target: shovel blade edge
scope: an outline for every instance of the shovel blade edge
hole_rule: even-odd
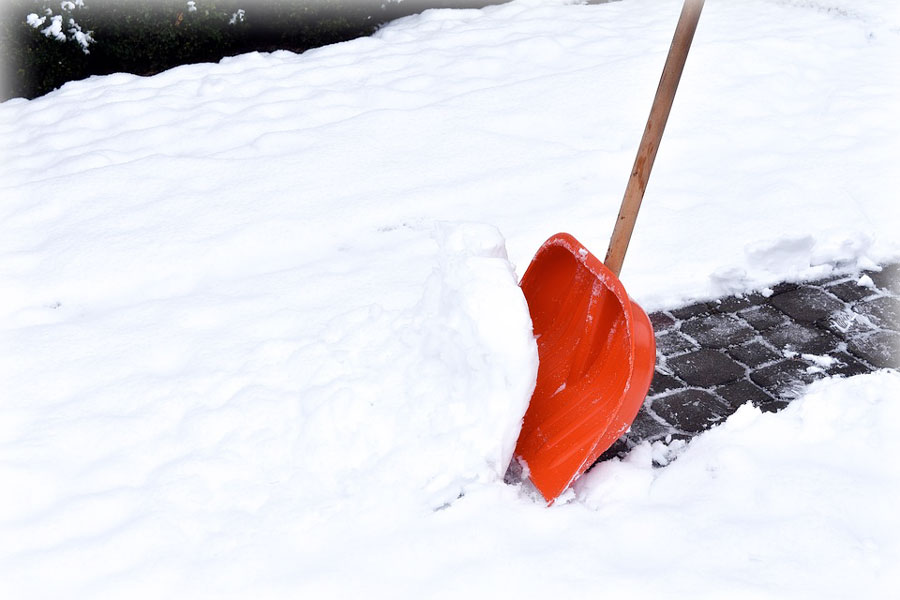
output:
[[[548,239],[537,252],[520,283],[528,305],[538,346],[539,360],[537,383],[524,419],[515,454],[527,467],[530,479],[550,504],[630,427],[646,396],[655,366],[655,341],[649,318],[639,305],[631,301],[617,277],[570,234],[560,233]]]

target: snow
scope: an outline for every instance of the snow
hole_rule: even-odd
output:
[[[864,274],[858,279],[857,284],[858,286],[873,289],[876,287],[872,278],[868,275]]]
[[[892,370],[864,376],[813,383],[806,396],[777,414],[765,414],[747,404],[722,425],[693,440],[665,469],[652,469],[649,444],[635,450],[623,461],[614,460],[599,466],[580,481],[578,497],[607,523],[603,533],[617,551],[635,551],[632,530],[657,531],[669,553],[653,575],[658,593],[666,595],[665,579],[670,576],[668,593],[677,596],[680,590],[719,590],[743,597],[802,597],[813,591],[824,597],[887,597],[900,581],[896,567],[900,549],[890,491],[900,483],[900,473],[891,459],[900,447],[891,431],[900,418],[900,375]]]
[[[814,364],[806,369],[811,372],[819,371],[823,371],[837,362],[837,359],[829,355],[817,355],[808,353],[804,353],[800,355],[804,359],[814,363]]]
[[[516,283],[541,241],[566,230],[603,256],[681,3],[634,0],[598,5],[520,0],[480,10],[438,10],[401,20],[373,36],[304,53],[250,54],[145,77],[119,74],[70,83],[43,98],[0,103],[4,157],[0,164],[0,499],[0,596],[7,598],[186,597],[390,597],[668,595],[706,597],[884,597],[899,585],[900,526],[889,503],[900,491],[896,467],[899,376],[895,370],[817,382],[780,414],[762,414],[749,406],[688,444],[643,446],[590,472],[564,500],[548,509],[527,485],[502,482],[537,370],[527,308]],[[894,2],[744,0],[706,4],[621,276],[630,294],[648,311],[899,260],[900,118],[900,16]]]

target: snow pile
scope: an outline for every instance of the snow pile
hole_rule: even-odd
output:
[[[78,557],[86,549],[101,559],[100,572],[129,569],[173,552],[172,546],[204,540],[224,530],[247,536],[274,506],[294,505],[311,519],[317,510],[356,512],[366,505],[418,512],[446,505],[472,485],[502,481],[536,377],[537,355],[525,302],[497,231],[486,225],[443,223],[430,231],[408,231],[391,235],[397,253],[388,260],[361,260],[337,282],[302,271],[262,273],[251,282],[222,282],[199,293],[172,296],[98,310],[85,303],[70,308],[68,299],[11,317],[29,322],[4,332],[3,382],[16,393],[3,398],[2,440],[4,489],[19,491],[0,500],[8,540],[19,540],[3,549],[3,558],[41,553],[43,560],[20,567],[15,580],[36,581],[45,568],[80,579]],[[135,550],[119,556],[122,546]]]
[[[822,380],[780,414],[762,413],[747,405],[722,425],[684,444],[640,446],[623,461],[611,461],[591,471],[568,502],[546,509],[523,488],[492,486],[475,489],[448,508],[419,519],[398,518],[376,523],[364,514],[323,528],[334,536],[314,559],[269,571],[291,580],[280,589],[283,593],[320,594],[326,597],[349,597],[363,593],[376,597],[546,597],[556,592],[572,596],[683,597],[705,598],[890,597],[900,584],[900,542],[893,500],[900,491],[900,474],[893,459],[900,451],[895,425],[900,417],[900,374],[892,370],[846,379]],[[674,459],[665,469],[653,469],[652,456]]]
[[[720,426],[692,440],[664,470],[651,468],[653,454],[670,451],[660,444],[640,446],[623,461],[614,460],[598,466],[579,482],[578,497],[587,506],[596,509],[605,526],[604,535],[615,550],[642,556],[648,550],[636,547],[642,542],[667,548],[665,564],[654,563],[655,577],[670,584],[669,593],[696,589],[704,597],[716,597],[715,589],[742,597],[801,597],[815,590],[824,597],[888,597],[900,583],[900,539],[897,534],[894,500],[900,488],[900,471],[896,467],[900,441],[894,431],[900,420],[900,373],[884,371],[845,380],[823,380],[812,385],[806,395],[777,414],[763,413],[747,404]],[[661,595],[667,593],[665,585],[656,584]]]
[[[763,416],[750,409],[688,446],[667,469],[652,471],[649,458],[671,459],[679,447],[646,447],[593,473],[569,499],[549,509],[525,488],[501,483],[536,374],[535,346],[517,278],[545,238],[566,230],[603,255],[681,3],[634,0],[598,5],[522,0],[477,11],[433,11],[388,26],[376,36],[305,53],[252,54],[140,78],[121,74],[73,83],[41,99],[0,104],[0,382],[0,597],[417,597],[589,595],[876,596],[896,586],[899,530],[883,499],[897,496],[896,372],[823,383],[783,414]],[[646,310],[899,259],[896,155],[900,155],[900,79],[893,76],[900,43],[893,3],[747,1],[707,3],[622,274],[629,292]]]

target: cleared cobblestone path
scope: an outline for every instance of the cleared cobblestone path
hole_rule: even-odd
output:
[[[735,296],[651,314],[657,340],[657,366],[649,394],[629,433],[600,459],[622,454],[640,442],[664,439],[687,439],[721,422],[747,401],[766,411],[778,411],[799,395],[807,384],[825,376],[849,376],[884,368],[900,368],[900,264],[891,264],[876,272],[872,271],[796,284],[781,284],[766,294]]]

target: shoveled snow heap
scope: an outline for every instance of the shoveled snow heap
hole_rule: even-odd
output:
[[[782,414],[764,415],[748,407],[688,447],[644,447],[591,473],[565,501],[549,509],[527,489],[501,482],[537,370],[535,346],[517,279],[544,238],[563,229],[603,254],[681,3],[634,0],[598,5],[521,0],[479,11],[434,11],[390,25],[376,36],[305,53],[252,54],[140,78],[121,74],[74,83],[38,100],[0,104],[0,492],[0,598],[191,597],[427,597],[514,596],[880,597],[897,588],[900,530],[889,499],[898,497],[897,372],[821,382]],[[900,155],[900,23],[894,2],[707,2],[623,273],[628,292],[648,310],[899,259],[896,156]],[[653,471],[650,459],[671,460],[671,466]]]

